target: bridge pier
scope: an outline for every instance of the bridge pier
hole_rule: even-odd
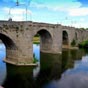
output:
[[[24,54],[20,52],[22,51],[18,50],[6,50],[7,54],[6,59],[5,57],[4,62],[15,65],[20,66],[25,65],[29,65],[33,66],[37,65],[33,63],[33,55],[30,55],[28,58],[27,54],[26,56],[24,52]],[[24,49],[23,48],[23,50],[24,50]],[[30,53],[29,52],[29,54],[30,54]]]
[[[15,40],[14,38],[14,44],[12,44],[12,45],[8,47],[6,45],[6,59],[5,57],[4,61],[11,64],[18,65],[18,66],[21,65],[29,65],[34,66],[37,64],[33,63],[33,50],[32,49],[33,45],[31,40],[31,34],[28,34],[28,35],[24,33],[20,33],[18,37],[17,35]],[[26,37],[30,37],[29,39]]]

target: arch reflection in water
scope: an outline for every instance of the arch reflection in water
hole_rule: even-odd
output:
[[[7,76],[5,82],[3,84],[4,87],[7,88],[41,88],[46,84],[52,80],[55,79],[59,79],[60,77],[61,71],[60,73],[61,69],[60,71],[61,67],[60,68],[61,64],[61,59],[59,59],[59,55],[56,55],[52,57],[52,55],[43,54],[42,52],[41,57],[40,66],[40,70],[37,76],[37,77],[34,78],[33,75],[33,71],[34,67],[19,67],[7,64],[6,67],[7,65]]]
[[[40,70],[36,78],[36,82],[37,86],[36,84],[37,87],[35,88],[39,87],[37,88],[42,88],[53,80],[56,80],[60,78],[61,74],[61,55],[57,54],[56,55],[50,54],[41,53],[40,56]]]
[[[40,79],[38,80],[39,83],[41,83],[41,82],[44,83],[44,82],[42,82],[41,80],[43,80],[44,81],[44,78],[46,78],[45,80],[47,80],[48,79],[49,80],[49,77],[54,77],[54,78],[52,78],[52,80],[55,80],[55,78],[58,79],[61,77],[61,74],[64,72],[69,68],[70,69],[74,67],[74,62],[75,60],[80,60],[84,54],[85,55],[85,53],[82,50],[63,50],[63,52],[62,55],[56,54],[55,55],[54,54],[45,54],[45,53],[42,53],[40,54],[40,71],[39,74],[37,76],[38,79]],[[43,77],[43,79],[40,78]],[[44,77],[44,75],[46,76]],[[41,81],[39,82],[39,80]],[[51,79],[50,79],[51,82]],[[40,76],[38,77],[38,76]],[[43,73],[44,72],[44,73]],[[53,76],[52,75],[53,75]]]
[[[7,76],[5,82],[3,84],[4,87],[7,88],[34,88],[34,84],[33,75],[33,67],[26,67],[28,66],[24,67],[20,67],[7,64],[6,63],[7,71]]]
[[[75,50],[70,51],[68,50],[64,51],[63,51],[62,55],[56,54],[57,55],[49,54],[41,53],[40,56],[40,64],[38,68],[40,68],[40,69],[36,76],[34,76],[34,71],[35,67],[18,67],[10,65],[7,64],[7,76],[5,82],[3,84],[4,87],[7,88],[53,88],[51,87],[55,88],[59,88],[58,87],[62,88],[61,85],[62,87],[64,82],[65,84],[65,81],[62,82],[61,80],[66,78],[63,77],[64,73],[66,73],[70,68],[72,72],[72,68],[74,67],[74,62],[76,61],[73,61],[78,59],[80,60],[83,55],[84,55],[86,54],[79,50],[75,51]],[[64,86],[63,88],[65,88]]]

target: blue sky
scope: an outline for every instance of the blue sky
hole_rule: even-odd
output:
[[[24,21],[26,20],[31,21],[29,20],[39,22],[41,22],[51,23],[58,24],[56,23],[69,26],[79,27],[82,27],[87,28],[88,26],[88,0],[18,0],[19,2],[19,6],[16,6],[16,4],[17,0],[0,0],[0,20],[7,20],[11,17],[14,21],[22,21],[20,20]],[[26,7],[27,9],[27,20],[26,17]]]

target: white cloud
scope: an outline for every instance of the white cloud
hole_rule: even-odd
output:
[[[6,7],[2,9],[4,10],[2,11],[4,11],[8,13],[10,12],[10,13],[14,15],[15,14],[19,14],[20,15],[24,13],[26,13],[26,9],[18,8],[14,8],[10,9]],[[29,14],[33,14],[32,13],[30,10],[27,10],[28,15]]]
[[[39,9],[44,8],[46,8],[53,11],[67,11],[70,7],[70,9],[75,8],[77,8],[81,6],[81,3],[76,1],[75,2],[72,0],[68,1],[70,0],[63,1],[65,0],[57,1],[59,0],[55,0],[58,2],[53,1],[53,4],[50,0],[50,2],[45,1],[41,3],[38,3],[38,2],[34,0],[34,2],[33,0],[30,4],[30,7],[34,7]]]
[[[68,26],[72,26],[78,28],[84,28],[82,27],[87,28],[88,28],[88,22],[84,23],[86,22],[77,22],[73,24],[72,23]]]
[[[20,21],[25,20],[23,19],[27,17],[24,17],[26,13],[26,9],[22,8],[13,8],[11,9],[7,7],[5,7],[1,10],[7,14],[9,14],[10,17],[15,21]],[[29,15],[33,13],[29,10],[27,10],[27,15]]]
[[[18,15],[14,15],[12,18],[12,20],[17,21],[23,21],[24,19],[24,18],[21,14],[20,16]]]
[[[83,5],[79,2],[75,1],[75,2],[72,0],[68,1],[70,0],[65,1],[67,2],[65,3],[64,4],[64,0],[60,1],[62,2],[59,1],[55,4],[57,5],[46,3],[48,2],[44,3],[39,3],[35,2],[35,0],[31,2],[30,7],[38,8],[39,9],[46,8],[53,11],[57,11],[60,12],[58,11],[66,12],[67,15],[72,16],[83,16],[88,15],[88,8],[84,8],[80,6]]]
[[[68,11],[68,14],[71,16],[84,16],[88,15],[88,8],[77,8],[73,9],[69,9]]]
[[[35,2],[31,2],[30,7],[42,8],[43,8],[47,7],[43,4],[40,4]]]

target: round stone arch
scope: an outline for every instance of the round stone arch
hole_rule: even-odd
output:
[[[69,45],[69,33],[65,28],[62,32],[62,44],[65,45]]]
[[[7,50],[8,49],[17,49],[16,45],[12,39],[8,36],[6,35],[8,34],[0,33],[0,41],[1,39],[4,44]]]
[[[39,31],[44,30],[45,30],[51,35],[52,39],[53,37],[52,29],[50,30],[49,31],[47,27],[40,27],[40,28],[36,30],[33,34],[33,38]]]
[[[33,37],[37,34],[39,34],[40,38],[40,51],[44,52],[48,52],[49,50],[49,53],[52,48],[53,39],[52,38],[52,33],[48,30],[44,28],[42,28],[38,30],[34,33]]]
[[[14,44],[14,40],[11,39],[13,38],[10,38],[7,34],[1,33],[0,34],[0,40],[2,40],[2,41],[5,46],[5,54],[6,54],[5,58],[3,58],[5,62],[13,64],[16,60],[13,59],[17,59],[15,58],[17,53],[15,52],[17,49],[17,47],[15,43]]]

